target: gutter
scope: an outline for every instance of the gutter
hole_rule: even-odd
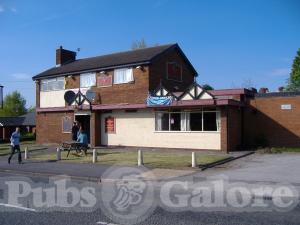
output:
[[[129,66],[127,67],[134,66],[143,65],[147,65],[151,63],[150,61],[144,61],[142,62],[136,63],[126,64],[115,66],[102,67],[98,67],[93,69],[89,69],[73,71],[69,72],[61,73],[56,73],[48,75],[40,75],[42,76],[37,75],[32,77],[33,82],[35,80],[36,80],[48,78],[51,78],[65,76],[78,74],[91,72],[95,72],[101,70],[106,70],[119,68],[123,68]]]

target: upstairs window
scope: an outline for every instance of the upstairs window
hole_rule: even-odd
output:
[[[63,77],[56,77],[58,78],[46,79],[41,80],[41,85],[40,90],[43,92],[49,91],[53,91],[64,90],[65,88],[65,78]]]
[[[167,79],[170,80],[178,81],[182,81],[182,67],[180,63],[176,62],[168,62],[167,65]]]
[[[120,69],[115,69],[114,72],[114,84],[118,84],[127,83],[134,81],[133,76],[133,72],[132,68],[124,68]]]
[[[80,87],[82,88],[86,88],[91,87],[96,85],[96,73],[85,73],[80,75]]]

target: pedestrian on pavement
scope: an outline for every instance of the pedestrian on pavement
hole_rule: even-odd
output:
[[[22,158],[20,148],[20,129],[18,126],[15,131],[16,132],[13,132],[10,139],[11,143],[11,153],[8,159],[8,163],[10,164],[11,159],[15,153],[16,149],[18,153],[18,161],[20,165],[22,162]]]
[[[75,141],[77,140],[78,134],[79,129],[77,121],[76,120],[73,124],[72,129],[72,140]]]

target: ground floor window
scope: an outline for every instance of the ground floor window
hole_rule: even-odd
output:
[[[196,110],[198,111],[193,111],[165,112],[155,112],[155,130],[158,131],[220,131],[220,112],[216,110]]]

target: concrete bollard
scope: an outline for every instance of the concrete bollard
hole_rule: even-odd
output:
[[[56,160],[58,161],[61,160],[61,152],[60,148],[57,148]]]
[[[97,150],[95,149],[93,149],[93,155],[92,162],[95,163],[97,162]]]
[[[28,151],[28,147],[25,147],[24,159],[27,160],[29,157]]]
[[[138,150],[138,166],[142,166],[144,164],[143,161],[143,154],[142,150]]]
[[[196,157],[196,153],[194,152],[192,152],[192,166],[193,168],[197,167]]]

